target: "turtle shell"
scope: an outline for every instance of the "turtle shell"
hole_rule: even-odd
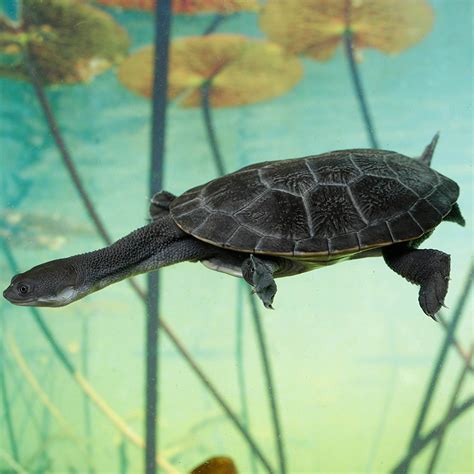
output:
[[[389,151],[365,149],[352,149],[288,160],[264,162],[252,165],[189,190],[174,200],[170,207],[171,215],[180,228],[197,238],[223,248],[251,253],[300,257],[339,256],[417,238],[430,231],[442,221],[458,198],[459,188],[455,182],[433,170],[420,161]]]

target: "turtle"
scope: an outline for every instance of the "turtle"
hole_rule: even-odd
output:
[[[150,222],[107,247],[87,253],[46,262],[13,277],[3,295],[12,303],[24,306],[64,306],[120,280],[184,261],[200,262],[211,269],[245,279],[267,308],[272,308],[277,287],[274,279],[297,274],[352,259],[381,256],[389,268],[419,287],[419,304],[424,312],[434,319],[445,300],[450,274],[450,255],[435,249],[419,249],[420,245],[442,221],[454,222],[464,227],[465,223],[458,205],[459,187],[455,182],[432,169],[430,164],[438,139],[437,133],[420,157],[412,158],[393,151],[377,149],[347,149],[298,158],[263,162],[251,165],[193,188],[178,196],[166,191],[160,191],[152,197],[150,205]]]

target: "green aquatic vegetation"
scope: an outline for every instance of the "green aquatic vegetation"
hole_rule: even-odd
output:
[[[165,157],[165,139],[168,66],[171,19],[171,0],[162,0],[156,7],[154,30],[155,28],[154,70],[160,72],[154,74],[151,131],[151,144],[149,186],[149,195],[152,196],[162,189],[163,175],[163,165]],[[159,406],[158,401],[159,372],[159,352],[161,348],[159,344],[160,310],[160,275],[158,271],[147,274],[146,321],[146,364],[145,397],[146,420],[145,425],[145,473],[154,474],[158,435],[157,419]]]
[[[472,288],[472,284],[474,277],[474,261],[471,261],[470,267],[466,276],[462,291],[451,318],[448,325],[446,333],[437,358],[434,364],[432,372],[420,410],[415,425],[408,448],[407,453],[403,460],[391,471],[400,474],[408,472],[412,461],[417,454],[433,439],[441,435],[446,428],[447,424],[458,416],[472,404],[468,400],[463,404],[459,406],[454,406],[455,400],[444,420],[439,424],[435,431],[432,431],[433,435],[422,437],[421,433],[443,368],[447,358],[450,347],[453,347],[453,338],[456,329],[464,313],[465,306]],[[469,364],[465,363],[466,371]]]
[[[218,13],[222,15],[228,15],[242,11],[258,11],[259,5],[257,0],[190,0],[172,0],[171,5],[173,14],[178,14],[191,15],[205,13]],[[155,10],[156,0],[96,0],[99,4],[133,10],[144,10],[151,11]]]
[[[193,469],[190,474],[237,474],[237,469],[233,461],[230,457],[224,456],[216,456],[208,459],[198,466]]]
[[[106,13],[93,7],[74,0],[25,0],[22,5],[22,20],[19,27],[12,27],[4,17],[0,22],[0,75],[16,79],[30,80],[28,58],[34,60],[39,80],[44,84],[60,84],[86,82],[120,61],[126,54],[129,42],[127,33]]]
[[[260,17],[260,27],[271,39],[281,45],[292,54],[300,54],[321,61],[325,61],[331,58],[339,45],[343,43],[349,65],[352,81],[372,148],[379,148],[355,55],[363,48],[375,48],[382,52],[391,54],[398,53],[418,43],[431,30],[434,19],[433,10],[425,0],[301,0],[297,2],[290,0],[268,0]]]

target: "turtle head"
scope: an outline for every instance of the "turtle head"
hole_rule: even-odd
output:
[[[34,267],[26,272],[17,275],[13,277],[10,284],[2,294],[9,301],[14,304],[22,306],[33,306],[58,307],[66,305],[84,296],[87,292],[81,291],[78,282],[78,273],[75,267],[69,259],[65,258],[48,262]]]

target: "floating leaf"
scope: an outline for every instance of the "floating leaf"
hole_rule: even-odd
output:
[[[318,60],[326,60],[330,58],[341,41],[348,26],[353,36],[353,43],[356,48],[375,48],[386,53],[397,53],[417,43],[431,30],[434,19],[433,10],[425,0],[298,0],[268,0],[260,18],[260,26],[272,40],[283,46],[288,52],[304,54]]]
[[[180,104],[185,107],[195,107],[201,104],[200,88],[207,82],[211,82],[210,95],[210,104],[214,107],[239,106],[265,100],[281,95],[293,87],[302,77],[302,66],[298,59],[285,53],[281,47],[271,42],[251,39],[240,35],[222,34],[190,37],[176,40],[172,43],[170,57],[169,98],[179,98]],[[129,89],[145,97],[151,97],[152,85],[152,63],[153,49],[149,46],[138,51],[125,60],[119,70],[119,79]]]
[[[172,11],[176,14],[186,14],[211,13],[230,14],[242,11],[255,11],[259,8],[257,0],[172,0]],[[126,9],[148,10],[149,11],[154,10],[155,6],[155,0],[96,0],[101,4],[108,6],[117,6]]]
[[[223,456],[217,456],[208,459],[203,463],[192,470],[190,474],[237,474],[238,472],[236,467],[234,463],[231,458]]]
[[[17,31],[7,27],[6,22],[0,22],[0,75],[29,80],[28,71],[23,52],[27,49],[35,63],[39,75],[43,83],[49,84],[87,82],[123,58],[126,54],[128,47],[128,37],[126,32],[105,12],[73,0],[24,0],[22,8],[23,14],[23,22]],[[15,54],[16,61],[3,59]]]

